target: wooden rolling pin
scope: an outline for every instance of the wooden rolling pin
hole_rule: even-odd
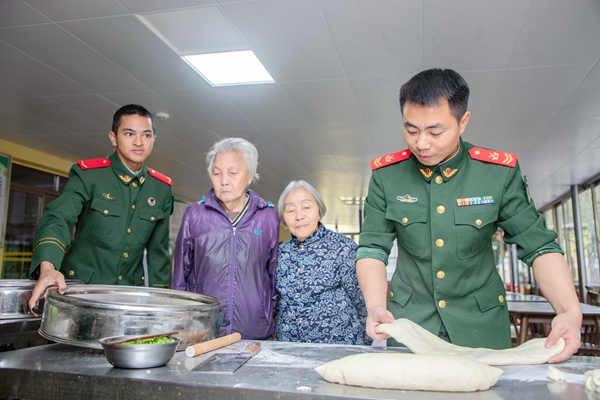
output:
[[[225,336],[205,342],[190,346],[186,347],[185,353],[187,357],[194,357],[198,355],[212,351],[223,347],[237,342],[241,340],[241,334],[236,332],[229,335]]]

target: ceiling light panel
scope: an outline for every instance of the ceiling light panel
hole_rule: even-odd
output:
[[[254,83],[268,83],[273,82],[273,79],[251,50],[246,51],[193,55],[181,57],[189,64],[205,79],[213,86],[236,85]]]

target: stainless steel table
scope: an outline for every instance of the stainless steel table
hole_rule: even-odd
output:
[[[164,367],[145,370],[131,370],[112,368],[101,351],[56,344],[13,351],[0,354],[0,398],[7,397],[33,399],[183,399],[246,399],[250,400],[279,399],[423,399],[446,400],[455,399],[484,400],[517,399],[524,400],[551,399],[588,400],[582,374],[588,370],[600,368],[600,361],[593,357],[575,357],[557,366],[567,375],[567,383],[550,382],[546,377],[547,365],[502,367],[506,371],[496,385],[487,391],[467,393],[422,392],[354,387],[326,382],[314,371],[315,367],[327,361],[362,352],[380,352],[407,351],[400,349],[381,349],[364,346],[351,346],[263,342],[262,351],[232,374],[196,372],[191,369],[208,356],[189,359],[181,351]],[[242,340],[237,349],[248,343]]]

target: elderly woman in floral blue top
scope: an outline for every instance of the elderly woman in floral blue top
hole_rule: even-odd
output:
[[[279,295],[277,306],[278,319],[277,323],[276,340],[298,342],[349,344],[361,345],[370,343],[370,338],[366,335],[365,326],[367,313],[364,300],[358,284],[355,268],[355,260],[357,245],[351,239],[327,229],[320,221],[326,211],[325,205],[318,191],[304,180],[290,182],[279,199],[278,208],[281,222],[291,231],[292,238],[279,246],[276,274],[276,288]]]

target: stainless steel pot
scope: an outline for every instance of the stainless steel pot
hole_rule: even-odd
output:
[[[28,303],[31,297],[34,288],[37,281],[25,279],[0,279],[0,319],[10,319],[33,318],[34,316],[29,313]],[[74,284],[81,284],[85,282],[79,280],[71,279],[66,281],[67,285]]]
[[[213,297],[184,291],[127,286],[89,285],[70,285],[64,295],[59,294],[56,287],[48,289],[39,333],[47,339],[62,343],[84,347],[101,349],[98,339],[114,336],[152,334],[170,331],[179,331],[178,336],[184,339],[177,348],[181,350],[188,346],[215,338],[218,331],[220,304],[219,300]]]

